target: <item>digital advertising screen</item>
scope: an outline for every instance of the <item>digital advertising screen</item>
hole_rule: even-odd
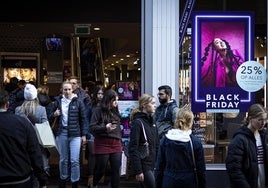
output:
[[[192,110],[195,112],[215,112],[222,113],[245,112],[252,103],[253,101],[253,93],[243,90],[238,84],[236,78],[236,74],[239,67],[245,62],[254,59],[253,52],[254,47],[253,38],[254,34],[253,29],[254,22],[251,13],[235,12],[193,12],[192,37]]]
[[[18,78],[18,80],[25,80],[27,82],[36,82],[36,68],[4,68],[4,83],[9,83],[11,78],[14,77]]]

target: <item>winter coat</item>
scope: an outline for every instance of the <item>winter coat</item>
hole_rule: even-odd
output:
[[[35,114],[28,114],[31,116],[29,120],[31,121],[32,120],[35,122],[33,123],[42,123],[48,120],[46,112],[45,107],[44,107],[40,105],[39,105],[36,107]],[[15,110],[15,114],[19,115],[23,117],[26,117],[27,113],[26,115],[24,111],[23,111],[21,106],[18,106]],[[32,117],[33,119],[31,119]]]
[[[230,180],[231,187],[255,188],[257,188],[258,182],[258,168],[257,151],[256,140],[253,132],[246,126],[242,126],[234,135],[232,140],[228,147],[228,152],[226,160],[226,166],[227,170]],[[266,174],[266,180],[267,178],[267,147],[267,143],[264,146],[265,139],[267,140],[267,134],[265,138],[264,133],[260,132],[261,137],[264,148],[264,158],[266,162],[264,162]],[[267,180],[266,183],[267,185]]]
[[[128,147],[130,163],[134,174],[136,175],[150,170],[153,171],[153,170],[155,166],[156,157],[159,144],[159,140],[158,136],[157,129],[154,123],[153,118],[145,113],[141,112],[138,112],[134,114],[132,123],[131,124],[130,139]],[[143,159],[142,160],[139,156],[138,150],[138,146],[146,142],[144,137],[142,125],[140,121],[141,120],[144,126],[144,127],[149,145],[149,156]]]
[[[68,133],[69,137],[77,137],[86,136],[86,135],[88,131],[88,124],[86,120],[86,111],[84,103],[76,97],[73,97],[69,105],[68,114],[68,123],[67,129],[68,127]],[[57,108],[61,110],[59,111],[62,111],[61,106],[61,99],[64,97],[60,96],[58,97],[57,97],[54,103],[52,111],[50,115],[49,114],[49,118],[52,122],[54,118],[54,113],[57,109]],[[57,131],[56,129],[55,135],[58,136],[62,130],[63,129],[62,120],[62,116],[59,116],[59,126]]]
[[[12,113],[6,112],[0,112],[0,150],[1,155],[0,166],[0,183],[20,181],[24,180],[32,174],[33,170],[35,175],[38,179],[41,186],[46,185],[47,178],[46,174],[43,169],[42,155],[40,149],[36,135],[34,130],[30,122],[26,120],[26,119]],[[12,185],[6,185],[7,188]]]
[[[100,106],[99,108],[99,106],[95,108],[91,117],[90,124],[90,131],[96,139],[97,138],[105,137],[108,138],[112,138],[121,139],[122,137],[120,126],[120,118],[119,114],[118,114],[111,112],[111,116],[106,118],[105,118]],[[110,131],[107,131],[106,124],[111,123],[113,122],[116,122],[118,126],[114,130]]]
[[[158,133],[160,140],[167,132],[167,131],[173,128],[173,125],[176,119],[177,114],[179,110],[179,109],[175,100],[173,99],[168,102],[163,104],[161,104],[157,107],[155,112],[154,115],[155,123],[158,129]]]
[[[157,159],[155,173],[156,183],[156,187],[168,187],[173,188],[177,187],[184,188],[205,188],[206,186],[205,163],[203,147],[201,142],[198,138],[191,134],[191,130],[187,131],[183,131],[179,129],[171,129],[163,138],[160,143]],[[196,174],[193,160],[190,139],[192,140],[193,147],[196,166]],[[197,184],[196,179],[198,179],[198,187]],[[195,177],[197,173],[197,178]]]

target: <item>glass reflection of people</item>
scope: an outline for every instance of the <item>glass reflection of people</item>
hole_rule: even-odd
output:
[[[21,68],[20,71],[20,75],[21,79],[22,79],[28,82],[30,81],[34,82],[36,81],[34,72],[33,68]]]
[[[6,73],[7,71],[6,77],[4,83],[9,83],[11,78],[14,77],[19,78],[20,74],[20,72],[18,68],[6,68]]]
[[[135,82],[130,82],[128,85],[128,89],[132,94],[132,98],[134,99],[138,99],[138,94],[137,83]]]
[[[230,44],[226,40],[219,38],[214,38],[214,40],[210,43],[208,45],[205,49],[204,55],[201,60],[202,71],[201,75],[202,79],[202,85],[206,87],[233,87],[237,86],[236,76],[236,72],[238,68],[244,61],[244,60],[241,56],[237,50],[231,48]]]

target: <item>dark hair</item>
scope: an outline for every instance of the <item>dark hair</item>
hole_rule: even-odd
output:
[[[9,100],[9,95],[7,91],[2,89],[0,89],[0,107],[3,108]]]
[[[170,96],[171,98],[172,94],[172,88],[170,86],[166,85],[163,85],[159,87],[158,86],[158,90],[164,90],[166,94]]]
[[[236,64],[240,65],[240,61],[241,57],[239,56],[234,55],[234,54],[229,43],[226,40],[222,39],[220,39],[224,42],[225,42],[227,48],[227,52],[226,56],[230,58],[230,66],[234,64]],[[217,53],[220,53],[215,49],[215,45],[213,41],[209,43],[205,49],[204,55],[201,59],[201,65],[202,67],[204,63],[207,59],[208,54],[209,56],[209,51],[211,47],[212,50],[212,59],[210,60],[214,61],[214,57],[217,57]]]
[[[117,116],[117,118],[114,118],[120,120],[120,116],[118,108],[118,106],[116,107],[112,107],[111,104],[112,101],[115,101],[118,96],[118,95],[114,90],[110,89],[109,89],[104,92],[104,94],[103,99],[100,106],[101,106],[101,112],[102,112],[104,116],[103,117],[103,122],[107,122],[111,117],[112,116]]]
[[[26,81],[22,79],[23,80],[19,80],[18,82],[18,85],[26,85]]]
[[[96,107],[99,102],[98,99],[98,93],[101,89],[104,93],[105,91],[105,87],[102,85],[96,85],[96,87],[94,88],[92,100],[92,106],[95,107]]]

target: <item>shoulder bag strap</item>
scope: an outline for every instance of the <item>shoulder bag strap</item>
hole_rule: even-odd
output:
[[[143,123],[140,119],[138,119],[141,123],[143,131],[144,137],[147,144],[147,138],[146,134]]]
[[[191,149],[192,153],[191,151],[192,155],[194,167],[194,170],[197,184],[198,186],[198,181],[197,172],[195,158],[193,146],[191,137],[190,136],[190,141]]]
[[[190,139],[190,143],[191,147],[192,155],[194,166],[195,170],[196,168],[195,157],[194,153],[193,146],[191,138]]]

